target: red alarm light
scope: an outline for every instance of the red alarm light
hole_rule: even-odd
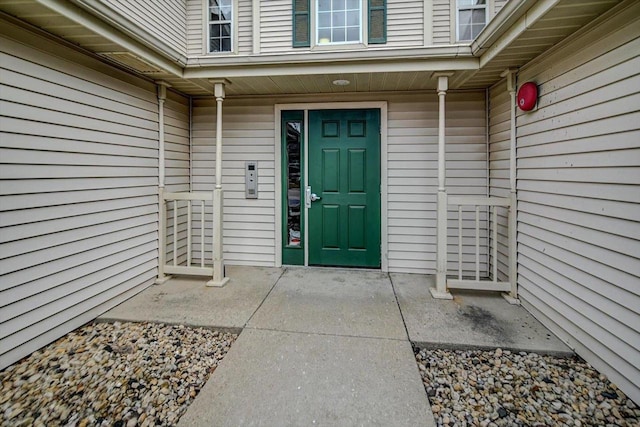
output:
[[[527,82],[522,85],[519,89],[517,95],[517,104],[520,109],[524,111],[531,111],[535,106],[537,102],[538,92],[536,83],[531,82]]]

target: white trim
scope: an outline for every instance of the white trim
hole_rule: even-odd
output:
[[[381,162],[380,166],[381,192],[380,203],[381,225],[381,271],[388,272],[388,227],[386,218],[388,207],[387,178],[387,165],[388,149],[387,144],[388,136],[387,132],[388,106],[387,101],[363,101],[361,102],[340,102],[306,103],[275,104],[275,125],[276,133],[274,142],[276,146],[275,179],[276,185],[275,198],[276,220],[275,229],[276,267],[282,267],[282,231],[281,227],[282,211],[282,194],[279,188],[282,181],[282,169],[280,160],[281,154],[281,112],[287,110],[304,110],[305,118],[305,183],[308,179],[308,132],[308,110],[364,109],[380,109],[380,154]],[[305,235],[305,266],[308,266],[308,243]],[[308,229],[307,225],[308,215],[305,215],[305,234]]]

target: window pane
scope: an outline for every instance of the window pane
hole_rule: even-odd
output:
[[[470,40],[472,39],[471,30],[471,26],[469,25],[462,25],[460,26],[459,35],[459,39],[462,40]]]
[[[347,0],[347,9],[359,9],[359,6],[360,0]]]
[[[337,28],[333,29],[333,35],[332,42],[344,42],[346,38],[345,29],[343,28]]]
[[[461,31],[463,26],[469,25],[471,22],[472,17],[471,10],[462,10],[460,11],[459,12],[459,24],[461,29]]]
[[[222,51],[229,52],[231,51],[231,39],[229,38],[225,38],[223,39],[222,40]]]
[[[318,43],[321,44],[326,44],[331,42],[331,29],[320,29],[318,32]]]
[[[359,26],[360,22],[360,15],[359,11],[350,11],[348,12],[347,13],[347,21],[346,25],[349,26]]]
[[[358,27],[350,27],[348,28],[347,29],[347,41],[358,42],[360,41],[360,28]]]
[[[332,15],[332,23],[333,27],[344,27],[346,23],[345,20],[345,13],[341,11],[342,12],[334,12]]]
[[[321,11],[330,11],[331,9],[331,0],[318,0],[318,10]]]
[[[221,36],[220,29],[220,25],[218,24],[214,24],[210,26],[210,36],[213,37],[218,38]]]
[[[345,0],[332,0],[332,6],[333,10],[344,10],[345,8]]]
[[[220,46],[220,40],[218,39],[211,39],[210,42],[210,51],[213,52],[217,52],[221,51]]]
[[[287,186],[286,197],[287,195],[287,226],[288,240],[287,244],[291,246],[300,246],[301,238],[300,234],[302,201],[301,198],[301,184],[300,180],[301,176],[301,134],[302,124],[298,121],[286,122],[286,160],[287,166],[286,170],[287,176],[286,182]]]
[[[319,28],[330,28],[331,26],[331,17],[330,13],[324,12],[320,12],[322,13],[318,13],[318,24]]]
[[[221,27],[223,36],[230,37],[231,33],[231,31],[230,24],[222,24]]]
[[[213,8],[210,12],[210,15],[209,20],[212,21],[218,21],[222,18],[220,16],[220,12],[217,8]]]
[[[221,8],[221,15],[223,20],[231,20],[232,18],[232,12],[230,7],[225,7]]]
[[[475,24],[484,24],[485,22],[485,10],[483,9],[476,9],[472,10],[472,22]]]

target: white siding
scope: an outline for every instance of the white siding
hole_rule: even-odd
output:
[[[535,81],[540,87],[539,109],[530,114],[520,114],[518,118],[518,205],[519,279],[520,295],[525,305],[590,363],[606,374],[636,402],[640,401],[640,76],[640,13],[637,2],[633,7],[589,33],[522,70],[518,81]]]
[[[452,8],[449,0],[433,0],[433,44],[437,45],[442,44],[451,44],[451,18]]]
[[[205,25],[203,21],[205,15],[203,10],[204,2],[203,0],[186,0],[186,29],[187,33],[186,38],[188,56],[199,56],[205,54],[205,40],[206,36]]]
[[[269,0],[271,1],[261,3],[260,10],[260,45],[261,53],[273,53],[291,51],[293,50],[300,51],[300,49],[293,49],[292,44],[292,0]]]
[[[179,52],[185,54],[187,49],[186,32],[187,18],[186,5],[184,0],[166,0],[155,2],[151,2],[144,0],[102,0],[125,17],[147,31],[155,37],[163,41]]]
[[[494,16],[502,9],[507,2],[509,0],[494,0]],[[488,18],[491,19],[492,19],[492,17]]]
[[[502,80],[490,89],[489,106],[489,159],[490,175],[489,179],[490,191],[490,197],[510,197],[510,191],[510,96],[506,89],[506,81]],[[508,221],[506,209],[499,209],[498,214],[498,280],[507,280],[508,276]],[[490,260],[492,266],[494,260]]]
[[[275,262],[275,184],[274,108],[272,102],[263,98],[262,100],[235,101],[225,100],[223,107],[223,177],[224,199],[224,257],[227,264],[273,266]],[[212,191],[215,183],[215,133],[216,113],[215,100],[211,99],[194,100],[193,131],[193,191]],[[244,167],[247,160],[258,161],[258,183],[259,199],[245,199],[244,178]],[[205,263],[210,265],[212,244],[211,209],[209,205],[206,213],[205,254]],[[193,258],[195,263],[200,261],[200,222],[194,224]]]
[[[417,1],[395,0],[387,0],[387,17],[388,21],[387,34],[387,43],[379,46],[397,47],[416,46],[423,46],[424,40],[424,27],[423,23],[424,17],[423,6],[424,2],[421,0]]]
[[[238,28],[237,35],[238,33],[237,48],[238,54],[243,55],[248,55],[252,54],[253,48],[253,27],[252,4],[252,0],[238,0],[238,10],[237,14],[238,18]]]
[[[189,135],[189,112],[188,99],[173,92],[168,92],[164,107],[165,113],[165,160],[166,164],[165,189],[169,192],[188,192],[190,188],[190,158]],[[179,205],[177,221],[178,225],[177,263],[182,264],[186,263],[187,249],[187,210],[184,202]],[[167,235],[167,261],[172,262],[174,256],[173,247],[173,206],[169,205],[167,221],[168,226]]]
[[[37,48],[0,35],[0,85],[0,268],[0,367],[4,367],[88,321],[152,283],[157,273],[157,155],[158,119],[155,86],[149,82],[126,75],[106,65],[43,39],[34,39]],[[22,39],[27,33],[5,23],[2,30]]]
[[[389,103],[388,174],[389,205],[388,210],[389,234],[389,270],[395,272],[434,273],[436,260],[436,219],[438,135],[438,96],[430,94]],[[486,195],[487,188],[486,171],[486,121],[484,117],[484,92],[468,93],[451,93],[446,96],[447,192],[451,195]],[[475,258],[471,242],[473,225],[471,213],[465,213],[463,227],[464,240],[463,267],[468,275],[474,268]],[[453,273],[457,268],[457,212],[450,212],[448,268]],[[481,227],[481,247],[486,246],[486,214],[483,213]],[[486,249],[482,249],[481,271],[486,272]]]
[[[431,93],[414,95],[395,94],[381,95],[366,95],[340,94],[317,96],[313,102],[388,100],[388,206],[389,270],[397,272],[433,273],[435,269],[438,107],[436,94]],[[275,198],[274,144],[281,142],[274,135],[274,100],[260,99],[226,100],[223,107],[223,184],[225,191],[225,260],[230,264],[275,265]],[[447,150],[449,194],[486,195],[487,188],[486,169],[486,129],[484,92],[457,93],[447,95]],[[194,111],[194,191],[211,191],[214,181],[215,104],[212,99],[195,100]],[[244,163],[248,160],[257,160],[259,164],[259,200],[244,199]],[[458,223],[451,222],[450,269],[457,269],[457,249],[453,245]],[[467,274],[473,269],[471,245],[465,245],[465,267]],[[211,227],[209,222],[206,237],[206,259],[210,259]],[[280,102],[309,102],[309,98],[289,97]],[[482,245],[486,245],[486,221],[482,217]],[[194,241],[194,259],[199,259],[199,241]],[[465,235],[471,236],[471,221],[465,221]],[[483,250],[482,270],[486,272],[486,250]]]

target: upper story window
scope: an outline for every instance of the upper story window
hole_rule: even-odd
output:
[[[457,0],[457,40],[462,41],[475,39],[485,26],[487,21],[487,9],[486,0]]]
[[[310,47],[314,45],[341,45],[366,43],[371,44],[386,43],[386,0],[293,0],[293,47]],[[314,22],[315,34],[311,37],[312,29],[311,22]]]
[[[317,35],[316,44],[328,44],[357,43],[361,43],[361,0],[317,0]]]
[[[232,36],[233,16],[233,0],[209,0],[208,15],[208,49],[209,53],[224,52],[231,52],[233,44]]]

